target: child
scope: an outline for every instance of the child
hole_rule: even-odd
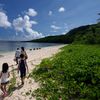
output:
[[[6,96],[7,94],[6,86],[9,82],[9,77],[10,75],[8,71],[9,67],[7,63],[3,63],[2,68],[2,72],[0,73],[1,83],[1,89],[3,92],[3,96]]]
[[[24,81],[26,74],[26,69],[28,73],[28,68],[25,58],[23,54],[20,55],[20,60],[18,66],[18,73],[20,71],[21,82],[23,86],[24,85]]]

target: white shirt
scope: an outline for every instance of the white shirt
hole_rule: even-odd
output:
[[[15,57],[20,57],[21,52],[19,51],[21,50],[16,50]]]
[[[9,81],[8,74],[8,72],[4,73],[2,73],[1,78],[1,83],[5,83]]]

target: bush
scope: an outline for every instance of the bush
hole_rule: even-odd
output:
[[[99,100],[100,98],[100,47],[96,45],[93,46],[89,45],[70,45],[65,47],[63,47],[61,52],[57,54],[52,58],[43,60],[37,69],[32,72],[32,77],[36,78],[41,84],[41,88],[35,91],[34,94],[36,96],[42,100],[42,98],[46,98],[48,100],[57,100],[60,98],[62,98],[62,100]]]

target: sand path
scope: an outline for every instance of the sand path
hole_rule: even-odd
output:
[[[32,92],[38,88],[39,88],[39,83],[35,82],[33,78],[32,80],[30,77],[25,79],[25,83],[23,87],[19,85],[21,84],[20,82],[20,78],[18,74],[16,72],[16,83],[14,91],[13,90],[12,95],[10,95],[3,99],[4,98],[0,97],[0,100],[36,100],[36,99],[33,95],[32,97]],[[31,73],[31,72],[36,66],[37,65],[41,62],[42,59],[50,57],[57,53],[59,50],[59,48],[63,47],[65,45],[60,45],[56,46],[47,47],[37,50],[33,50],[31,51],[27,50],[28,57],[28,61],[29,73]],[[14,69],[18,67],[14,64],[16,63],[13,61],[14,56],[14,52],[10,52],[12,53],[7,53],[3,56],[5,57],[0,58],[0,64],[1,66],[3,62],[6,62],[10,64],[8,65],[14,65],[16,66],[12,66],[14,67]],[[12,68],[9,69],[12,70]],[[1,95],[1,91],[0,93]]]

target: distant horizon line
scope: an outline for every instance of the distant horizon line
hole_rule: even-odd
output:
[[[0,40],[0,42],[26,42],[26,41],[14,40]]]

